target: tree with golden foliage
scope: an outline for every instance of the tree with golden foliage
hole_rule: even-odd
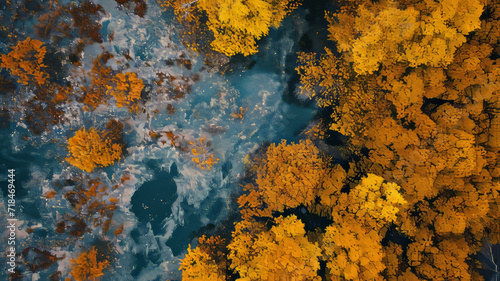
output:
[[[268,0],[249,0],[245,1],[233,0],[226,1],[212,0],[197,0],[193,1],[179,0],[161,0],[160,4],[165,7],[173,7],[178,17],[182,21],[192,21],[197,20],[190,15],[196,12],[202,12],[207,18],[206,24],[215,37],[211,43],[212,48],[216,51],[231,56],[238,54],[249,55],[257,53],[256,41],[269,33],[270,27],[278,27],[280,23],[290,11],[297,7],[289,0],[282,1]]]
[[[240,276],[242,280],[321,280],[317,273],[320,267],[319,258],[321,251],[316,243],[309,242],[305,235],[304,224],[294,215],[286,217],[281,216],[273,221],[276,224],[266,231],[264,224],[253,221],[242,221],[236,224],[235,229],[232,235],[232,241],[228,246],[230,252],[229,257],[231,261],[231,266]]]
[[[369,229],[378,231],[382,235],[386,233],[381,230],[392,222],[397,221],[397,215],[407,202],[399,192],[400,187],[393,183],[384,183],[384,178],[371,174],[366,175],[356,187],[352,188],[348,194],[343,193],[338,196],[338,200],[333,206],[330,216],[337,222],[349,220],[357,221],[361,225]]]
[[[97,167],[105,167],[113,164],[115,161],[120,159],[122,153],[123,145],[117,142],[117,140],[110,136],[108,137],[102,132],[92,128],[88,130],[82,128],[76,132],[74,136],[68,140],[68,148],[70,156],[66,158],[66,161],[82,170],[90,173]]]
[[[477,273],[473,273],[470,269],[470,264],[469,255],[473,255],[476,251],[466,242],[465,238],[457,236],[446,236],[440,239],[435,237],[431,230],[423,228],[415,235],[415,241],[409,245],[407,254],[408,258],[408,263],[414,270],[419,279],[448,280],[481,280]],[[433,242],[439,239],[439,242]]]
[[[70,274],[76,281],[95,280],[99,277],[105,275],[101,272],[109,266],[110,262],[107,260],[98,261],[97,255],[97,251],[94,246],[91,250],[81,253],[77,259],[71,259],[71,270]]]
[[[330,212],[325,214],[333,219],[334,223],[327,227],[324,233],[320,235],[320,243],[324,253],[323,258],[327,263],[328,274],[333,281],[341,277],[347,280],[383,280],[381,273],[385,268],[383,261],[385,254],[382,248],[381,242],[389,225],[397,220],[397,215],[406,203],[399,191],[400,187],[393,183],[384,183],[383,178],[369,173],[357,186],[351,189],[349,193],[337,193],[336,200],[330,204]]]
[[[203,236],[198,239],[198,244],[196,248],[192,249],[188,246],[188,252],[185,257],[181,261],[180,268],[182,271],[182,280],[191,281],[222,281],[229,280],[226,272],[229,266],[227,258],[227,250],[223,239],[218,236],[214,237],[209,237]]]
[[[9,69],[12,75],[18,76],[18,82],[27,85],[33,83],[36,85],[44,85],[49,76],[45,70],[46,66],[43,62],[46,52],[46,48],[41,41],[32,39],[29,37],[24,40],[19,42],[15,47],[12,47],[12,51],[6,55],[2,54],[0,57],[1,62],[0,67],[7,68]]]
[[[354,70],[359,74],[370,74],[377,70],[381,63],[388,65],[398,62],[408,63],[412,67],[423,65],[438,67],[446,66],[452,62],[454,53],[466,40],[465,36],[481,26],[480,17],[483,10],[483,5],[479,0],[469,1],[442,0],[434,2],[426,2],[398,7],[397,3],[391,1],[374,3],[368,1],[351,10],[345,9],[340,13],[328,18],[330,22],[329,30],[331,39],[337,42],[339,50],[348,54],[354,62]]]
[[[279,145],[271,144],[267,149],[264,161],[256,164],[256,176],[255,183],[250,183],[245,186],[245,190],[250,193],[241,196],[238,200],[239,205],[244,218],[248,218],[252,216],[272,216],[272,212],[281,212],[286,208],[293,208],[302,204],[307,205],[312,205],[316,198],[331,183],[326,179],[330,179],[331,170],[327,167],[327,163],[321,158],[318,148],[309,140],[288,144],[283,140]]]
[[[321,247],[324,252],[323,258],[327,263],[328,275],[331,280],[384,280],[380,274],[385,268],[383,261],[385,254],[380,243],[383,237],[375,230],[364,227],[355,220],[350,221],[346,220],[328,226],[320,239]]]

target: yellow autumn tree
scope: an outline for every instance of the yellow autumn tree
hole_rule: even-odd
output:
[[[173,7],[181,20],[196,20],[190,16],[194,11],[201,12],[206,15],[207,19],[206,25],[213,34],[214,38],[211,44],[212,48],[216,51],[231,56],[238,54],[249,55],[257,53],[256,41],[267,35],[271,27],[277,28],[283,19],[295,6],[291,5],[292,1],[288,0],[283,1],[267,0],[231,0],[227,1],[211,0],[197,0],[193,1],[179,0],[159,0],[163,7]]]
[[[339,196],[339,200],[336,204],[341,208],[335,207],[333,215],[335,221],[340,221],[342,216],[351,216],[362,225],[369,229],[373,229],[379,231],[390,223],[395,221],[400,210],[407,202],[400,193],[400,187],[394,183],[385,183],[382,177],[369,173],[366,177],[362,178],[361,182],[349,192],[348,196]]]
[[[0,55],[1,62],[0,67],[7,68],[9,69],[12,75],[18,76],[18,82],[27,85],[31,83],[34,83],[38,85],[44,85],[49,76],[45,70],[47,66],[43,63],[46,53],[46,48],[41,41],[32,39],[29,37],[24,40],[19,42],[15,47],[12,47],[12,51],[8,54],[4,55],[5,54]]]
[[[71,263],[70,267],[71,269],[70,273],[73,278],[77,281],[95,280],[99,277],[105,275],[101,272],[109,266],[110,262],[107,260],[98,261],[97,255],[98,253],[94,246],[91,250],[81,253],[77,259],[70,259]]]
[[[231,266],[240,276],[241,280],[322,280],[316,273],[320,267],[319,258],[321,251],[317,244],[309,242],[305,235],[304,224],[293,215],[286,217],[281,216],[274,220],[275,225],[268,230],[266,230],[263,224],[252,221],[241,221],[235,225],[235,230],[232,235],[232,241],[228,246],[230,252],[229,257],[231,261]]]
[[[373,174],[369,174],[347,193],[337,193],[331,203],[330,212],[326,215],[334,221],[320,237],[320,243],[324,253],[323,259],[327,261],[328,274],[332,280],[384,280],[381,274],[385,267],[385,253],[380,244],[390,224],[397,221],[399,212],[405,209],[406,202],[400,192],[400,187],[393,183],[385,183],[383,178]]]
[[[182,271],[182,280],[193,281],[201,281],[205,280],[210,281],[224,281],[229,279],[226,272],[228,265],[227,255],[223,239],[219,237],[209,237],[203,236],[198,239],[198,244],[196,248],[192,249],[188,246],[188,252],[185,257],[181,261],[180,268]]]
[[[106,137],[105,133],[92,128],[88,130],[82,128],[76,132],[74,136],[68,140],[68,148],[70,155],[66,159],[70,164],[79,168],[80,169],[90,173],[97,167],[105,167],[111,165],[121,157],[123,146],[111,137]]]

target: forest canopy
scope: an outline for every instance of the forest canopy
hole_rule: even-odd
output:
[[[237,223],[228,244],[226,278],[232,280],[314,280],[318,278],[329,280],[481,280],[480,267],[474,256],[485,243],[499,243],[500,144],[498,131],[500,100],[500,50],[498,46],[500,31],[500,3],[496,1],[362,1],[341,1],[337,11],[326,11],[327,28],[333,48],[325,48],[325,53],[300,53],[297,68],[301,84],[299,94],[314,100],[323,113],[319,125],[309,131],[309,139],[294,143],[270,144],[254,158],[247,170],[252,180],[244,185],[244,190],[238,201],[243,219]],[[292,258],[281,252],[269,261],[260,244],[266,242],[265,251],[272,251],[277,243],[286,243],[296,250]],[[322,149],[325,145],[339,149],[342,155],[337,160]],[[329,143],[336,134],[342,134],[347,139],[341,146]],[[295,271],[293,265],[307,255],[309,263],[301,265],[302,271]],[[294,220],[301,220],[307,230],[294,224]],[[281,277],[274,278],[271,271],[280,271]],[[263,218],[273,218],[272,223],[263,223]],[[320,225],[312,223],[319,217],[323,219]]]
[[[27,156],[11,165],[31,164],[19,169],[19,198],[23,211],[18,231],[21,244],[39,243],[23,249],[13,279],[29,276],[46,280],[102,280],[113,274],[141,280],[151,272],[191,280],[390,280],[486,280],[487,272],[499,278],[498,259],[488,252],[494,270],[477,257],[500,244],[500,0],[340,0],[336,1],[256,0],[156,0],[152,17],[147,17],[149,0],[116,0],[102,5],[87,1],[3,1],[1,14],[0,94],[2,98],[2,133],[12,151],[2,150],[7,157]],[[160,181],[160,192],[146,191],[155,204],[145,204],[135,192]],[[9,169],[8,209],[14,203],[14,169]],[[284,22],[287,28],[300,22],[300,27],[265,38]],[[185,244],[170,238],[177,234]],[[52,165],[39,155],[58,162]],[[64,259],[56,270],[50,266]],[[259,56],[258,50],[274,52]],[[35,189],[23,189],[41,182]]]

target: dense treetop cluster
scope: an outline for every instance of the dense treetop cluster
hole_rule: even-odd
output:
[[[482,280],[478,270],[481,266],[473,257],[484,243],[499,243],[500,163],[499,145],[500,53],[498,42],[500,34],[500,3],[496,1],[341,1],[338,12],[327,12],[329,38],[337,49],[326,48],[323,54],[300,53],[298,70],[301,82],[301,94],[315,100],[322,111],[329,113],[306,134],[312,139],[295,144],[271,144],[263,155],[257,156],[248,171],[252,180],[244,186],[245,193],[238,199],[243,221],[237,223],[227,244],[227,263],[212,264],[207,260],[195,260],[190,251],[184,260],[191,260],[181,268],[186,271],[210,265],[224,267],[217,270],[219,280],[314,280],[318,278],[329,280]],[[314,145],[327,142],[336,132],[349,138],[339,148],[342,152],[341,166]],[[304,211],[323,217],[328,223],[316,227],[303,215]],[[291,239],[296,250],[293,255],[287,256],[284,239]],[[274,260],[266,259],[267,251],[273,251]],[[186,280],[202,280],[193,275],[185,276]],[[297,263],[306,256],[307,264]],[[280,271],[274,278],[269,271]],[[320,261],[321,269],[312,261]],[[260,245],[267,242],[264,252]],[[205,246],[204,253],[212,254]]]
[[[474,256],[485,243],[500,244],[500,0],[402,0],[398,1],[339,0],[335,11],[325,11],[330,44],[322,53],[299,53],[297,70],[300,80],[300,95],[315,101],[320,113],[299,142],[264,145],[249,157],[241,190],[235,201],[238,209],[234,225],[222,226],[200,237],[195,248],[189,248],[180,266],[185,280],[482,280],[480,265]],[[144,111],[144,90],[150,82],[162,87],[170,100],[183,99],[198,76],[177,78],[160,72],[156,81],[147,81],[130,70],[126,63],[113,70],[107,63],[115,57],[103,48],[102,54],[94,58],[90,70],[81,68],[80,57],[86,45],[103,42],[98,18],[105,13],[104,8],[89,1],[64,5],[52,0],[48,8],[38,5],[41,15],[26,13],[27,7],[13,13],[15,17],[34,20],[37,39],[26,36],[11,36],[10,51],[0,55],[0,67],[4,68],[0,81],[1,90],[14,96],[18,87],[34,93],[27,98],[16,96],[23,108],[25,120],[34,135],[51,130],[54,125],[65,122],[63,104],[73,102],[83,112],[91,112],[102,106],[125,107],[129,115]],[[298,6],[297,1],[251,0],[158,0],[164,8],[174,10],[181,25],[183,41],[192,49],[203,53],[214,61],[240,54],[247,56],[258,52],[258,42]],[[56,225],[56,233],[79,237],[100,226],[104,236],[109,231],[118,236],[125,227],[112,221],[118,200],[100,179],[92,176],[92,172],[119,162],[125,149],[122,139],[123,123],[112,119],[105,128],[78,128],[67,137],[67,156],[63,164],[84,175],[57,184],[45,197],[50,200],[63,191],[74,212]],[[168,144],[203,172],[219,168],[218,159],[206,136],[188,137],[176,132],[150,130],[149,137],[163,145]],[[71,263],[70,277],[76,280],[97,279],[111,264],[111,257],[92,247],[82,251]],[[72,38],[69,68],[80,76],[72,83],[61,83],[57,73],[50,73],[46,55],[61,38]],[[24,255],[51,261],[43,265],[30,265],[33,272],[48,267],[60,258],[43,250],[26,248]],[[115,0],[118,4],[140,17],[146,16],[146,2],[141,0]],[[191,69],[191,60],[183,56],[167,62]],[[235,123],[244,118],[247,108],[241,107],[229,115]],[[114,190],[131,178],[124,174]],[[175,114],[175,107],[169,103],[168,114]],[[336,159],[330,151],[340,151]],[[122,60],[131,60],[124,52]],[[331,141],[341,135],[341,141]]]

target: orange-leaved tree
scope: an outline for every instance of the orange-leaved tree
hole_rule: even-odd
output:
[[[185,257],[181,261],[180,268],[182,271],[182,279],[189,281],[202,281],[206,280],[215,281],[222,281],[229,280],[226,272],[229,266],[227,258],[227,250],[223,239],[218,236],[214,237],[209,237],[203,236],[198,239],[198,244],[196,248],[192,249],[188,246],[188,252]]]
[[[68,148],[70,156],[65,159],[72,165],[78,167],[78,168],[87,172],[92,172],[97,167],[105,167],[113,164],[116,160],[120,159],[122,153],[123,145],[117,142],[118,140],[111,136],[107,136],[102,132],[92,128],[88,130],[82,128],[76,132],[74,136],[68,140]]]
[[[116,105],[119,107],[128,107],[131,112],[136,111],[137,109],[136,101],[140,99],[141,93],[144,87],[142,79],[137,78],[137,74],[133,72],[126,72],[125,74],[119,73],[114,77],[113,82],[115,83],[115,87],[108,85],[108,91],[112,96],[116,98]]]
[[[316,243],[309,242],[304,229],[304,225],[294,214],[287,217],[279,217],[274,220],[275,225],[266,231],[264,224],[253,221],[242,221],[236,224],[232,237],[232,242],[227,246],[230,250],[229,257],[231,261],[231,268],[237,272],[243,280],[321,280],[317,273],[320,267],[319,258],[321,251]]]
[[[383,237],[376,230],[363,227],[360,223],[355,220],[346,219],[338,223],[334,223],[326,228],[325,232],[320,239],[321,247],[324,253],[323,258],[327,263],[328,275],[333,280],[384,280],[380,274],[385,268],[383,261],[385,254],[380,243]]]
[[[19,42],[15,47],[12,47],[12,51],[8,54],[4,54],[0,55],[1,62],[0,67],[8,68],[13,75],[18,76],[18,82],[27,85],[34,82],[37,85],[44,85],[49,76],[45,70],[47,66],[43,63],[46,53],[46,48],[41,41],[32,39],[29,37],[24,40]]]
[[[111,67],[107,66],[106,64],[109,59],[113,57],[113,55],[107,52],[102,53],[93,59],[93,65],[91,69],[87,74],[90,80],[90,84],[85,86],[81,85],[79,87],[82,94],[80,101],[85,104],[82,110],[92,111],[96,108],[101,104],[105,104],[108,98],[106,95],[108,91],[108,86],[113,84],[113,75]]]
[[[279,145],[271,144],[267,149],[264,162],[256,164],[256,176],[255,183],[250,183],[245,186],[245,190],[250,192],[241,196],[238,200],[243,216],[246,218],[253,216],[271,216],[274,211],[281,212],[286,208],[293,208],[302,204],[308,206],[312,206],[317,196],[328,196],[321,193],[325,190],[329,190],[332,182],[337,182],[331,178],[332,171],[328,166],[327,162],[322,158],[317,147],[309,140],[288,144],[283,140]]]
[[[71,270],[70,274],[76,281],[95,280],[99,277],[104,275],[102,271],[109,266],[110,262],[108,260],[104,259],[98,261],[98,253],[94,246],[91,250],[81,253],[77,259],[71,259]]]
[[[346,9],[332,17],[328,17],[330,24],[329,28],[330,38],[338,43],[339,51],[347,53],[354,63],[354,70],[359,74],[370,74],[378,70],[380,63],[388,65],[397,62],[407,62],[412,67],[423,65],[437,67],[446,66],[452,62],[454,53],[465,41],[468,34],[481,26],[480,16],[483,10],[483,4],[478,0],[469,1],[465,0],[442,0],[438,1],[403,5],[398,5],[394,2],[382,2],[372,3],[368,1],[363,5]]]

